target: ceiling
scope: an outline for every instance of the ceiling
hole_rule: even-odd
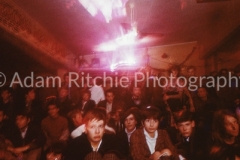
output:
[[[120,28],[122,23],[130,24],[131,15],[129,5],[133,3],[134,5],[134,20],[137,25],[137,30],[141,33],[150,37],[150,40],[136,47],[144,47],[159,46],[192,42],[197,42],[198,47],[201,48],[202,57],[208,55],[228,37],[236,28],[240,26],[240,0],[219,1],[215,2],[198,3],[194,0],[129,0],[125,3],[127,14],[123,17],[115,17],[108,23],[93,17],[81,4],[78,0],[11,0],[17,5],[44,28],[76,55],[92,54],[94,47],[104,42],[107,42],[120,36]]]

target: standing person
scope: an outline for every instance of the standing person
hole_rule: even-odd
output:
[[[131,155],[133,159],[134,160],[157,160],[162,158],[177,159],[179,159],[178,158],[176,154],[174,146],[173,146],[169,137],[166,131],[159,129],[158,129],[160,118],[160,113],[159,109],[153,106],[147,106],[146,108],[141,111],[142,116],[141,120],[143,128],[137,130],[131,135],[130,142]]]

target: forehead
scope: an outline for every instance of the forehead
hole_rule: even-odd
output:
[[[22,115],[18,115],[17,114],[16,119],[27,119],[27,117]]]
[[[134,118],[136,117],[132,114],[129,115],[125,118],[128,119]]]
[[[192,123],[192,121],[188,120],[190,121],[186,121],[177,123],[179,125],[188,125]]]
[[[107,92],[106,95],[109,96],[113,96],[113,93],[111,92]]]
[[[87,124],[86,125],[88,126],[95,125],[99,126],[97,125],[104,125],[104,121],[103,120],[91,119],[93,120],[89,120]]]
[[[225,116],[224,121],[226,123],[232,122],[237,120],[233,117],[231,116],[230,116]]]

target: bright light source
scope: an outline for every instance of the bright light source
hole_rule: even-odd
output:
[[[117,17],[121,17],[126,15],[125,8],[125,2],[126,4],[127,0],[79,0],[79,1],[86,10],[94,17],[101,20],[100,16],[101,17],[104,16],[106,22],[109,23],[113,18]]]

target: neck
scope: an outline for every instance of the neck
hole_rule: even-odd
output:
[[[126,129],[128,133],[132,132],[136,127],[130,130]]]
[[[231,144],[235,143],[235,137],[233,136],[229,137],[228,137],[224,139],[224,142],[227,144]]]
[[[154,138],[155,136],[155,132],[151,133],[148,133],[151,138]]]
[[[92,147],[94,151],[96,151],[100,142],[100,141],[96,142],[90,142]]]
[[[26,126],[22,128],[21,127],[20,131],[23,132],[26,130],[27,126]]]

